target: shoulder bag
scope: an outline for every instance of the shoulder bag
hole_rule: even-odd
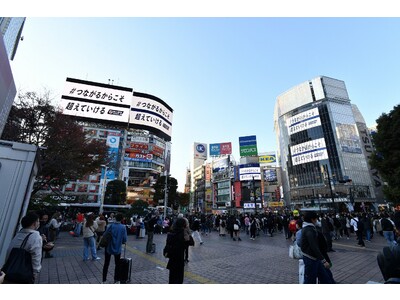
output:
[[[31,253],[24,249],[28,239],[32,232],[25,237],[25,238],[19,248],[12,248],[9,256],[5,264],[2,269],[6,273],[5,280],[10,282],[17,283],[34,283],[34,279],[32,263],[32,258]]]
[[[99,246],[103,248],[106,248],[111,241],[112,239],[112,235],[111,230],[106,230],[108,231],[105,231],[101,238],[99,242]]]

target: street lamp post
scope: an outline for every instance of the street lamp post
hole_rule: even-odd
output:
[[[257,202],[256,195],[256,189],[254,175],[252,180],[253,190],[254,201],[255,207],[255,215],[257,215],[257,204],[256,200]]]
[[[100,204],[99,213],[102,214],[103,212],[104,201],[106,188],[107,171],[108,167],[106,165],[102,165],[100,166],[104,168],[104,175],[102,187],[102,191],[101,195]]]

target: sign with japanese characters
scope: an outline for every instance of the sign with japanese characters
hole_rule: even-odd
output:
[[[314,140],[310,141],[290,147],[293,166],[310,162],[328,159],[328,155],[326,146],[324,138]]]
[[[319,114],[318,108],[315,108],[308,110],[299,114],[295,115],[288,119],[287,120],[286,124],[288,129],[288,134],[291,135],[304,130],[319,126],[321,126],[321,120]]]
[[[226,142],[228,143],[224,143],[210,144],[210,156],[216,156],[223,155],[232,154],[232,147],[231,142]]]
[[[139,126],[150,131],[155,131],[163,136],[167,141],[171,141],[173,110],[165,102],[158,98],[147,94],[139,93],[134,92],[132,97],[129,124],[134,124]]]
[[[241,157],[248,156],[257,156],[258,154],[257,146],[256,135],[252,136],[239,137],[239,141],[240,155]]]
[[[78,117],[95,119],[118,122],[128,123],[129,119],[129,115],[132,93],[132,89],[128,88],[80,80],[71,78],[67,78],[65,85],[63,94],[60,102],[60,106],[64,114]]]

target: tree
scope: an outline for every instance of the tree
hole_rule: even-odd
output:
[[[131,216],[133,215],[144,216],[147,214],[148,203],[145,201],[141,200],[137,200],[132,204],[130,209],[129,210],[128,215]]]
[[[126,185],[124,181],[120,180],[113,180],[108,183],[106,188],[105,195],[105,204],[121,205],[125,204],[126,200]]]
[[[2,139],[25,143],[33,144],[41,147],[40,154],[41,167],[31,196],[44,187],[47,186],[54,190],[54,188],[65,184],[72,180],[82,178],[86,175],[95,172],[104,164],[108,163],[108,155],[106,143],[91,139],[87,139],[82,127],[75,119],[63,114],[51,105],[50,93],[46,92],[42,95],[32,92],[26,93],[19,93],[18,98],[11,110],[4,130],[2,135]]]
[[[177,188],[178,184],[177,180],[169,175],[168,174],[167,183],[168,198],[168,202],[167,206],[171,207],[172,206],[176,206],[177,204]],[[154,202],[159,202],[157,201],[165,198],[165,176],[160,176],[157,180],[154,186],[153,187],[155,190],[154,199],[153,197]]]
[[[370,160],[371,166],[379,172],[387,184],[384,186],[383,191],[388,200],[396,204],[400,204],[400,142],[399,144],[400,136],[400,105],[398,105],[388,114],[384,113],[376,120],[377,124],[377,132],[373,136],[373,141],[375,146],[375,150],[372,154]]]
[[[178,197],[177,195],[178,201],[178,203],[180,207],[187,207],[189,205],[190,201],[190,194],[188,193],[179,193],[178,191]]]

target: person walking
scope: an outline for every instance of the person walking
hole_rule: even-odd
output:
[[[54,247],[54,243],[49,241],[50,240],[49,236],[48,215],[47,213],[43,211],[39,211],[38,213],[40,221],[40,224],[38,230],[43,240],[43,244],[42,251],[43,249],[42,258],[44,252],[44,258],[52,258],[53,256],[50,252]]]
[[[106,232],[108,231],[111,232],[112,238],[110,242],[105,249],[105,260],[103,268],[103,275],[102,282],[105,283],[107,282],[107,275],[110,262],[112,254],[114,257],[115,262],[114,279],[114,283],[120,283],[120,261],[122,249],[122,244],[126,244],[127,240],[127,233],[126,226],[121,223],[123,217],[121,213],[117,213],[115,218],[115,222],[108,226]]]
[[[97,256],[96,245],[95,234],[96,230],[98,227],[97,223],[94,220],[94,216],[91,212],[90,214],[88,214],[84,221],[83,228],[82,232],[83,232],[84,247],[83,252],[83,261],[88,261],[89,259],[89,249],[90,249],[92,260],[95,261],[100,260],[101,258]]]
[[[324,284],[329,284],[334,283],[333,278],[328,270],[331,266],[329,262],[325,258],[321,251],[319,246],[318,233],[316,228],[316,224],[318,219],[317,213],[310,211],[305,213],[304,217],[304,221],[302,226],[301,239],[301,248],[303,255],[303,259],[305,267],[304,270],[304,284],[313,284],[317,283],[317,278],[319,283]]]
[[[395,241],[394,232],[394,223],[391,219],[389,214],[388,213],[384,213],[382,216],[381,221],[380,221],[383,233],[384,238],[385,238],[389,245],[395,245],[398,243]]]
[[[350,224],[353,228],[355,233],[356,233],[358,242],[358,245],[362,247],[365,247],[365,244],[363,238],[363,224],[358,216],[359,215],[352,215],[350,222]]]
[[[184,256],[185,246],[184,229],[186,228],[187,224],[184,218],[177,218],[175,222],[172,227],[171,231],[167,234],[166,245],[166,249],[168,249],[168,262],[166,267],[169,271],[169,284],[182,284],[184,279],[184,265],[185,267]]]
[[[252,215],[250,218],[250,238],[251,240],[255,240],[257,228],[257,223],[256,218]]]
[[[241,241],[240,234],[241,223],[239,219],[240,218],[234,218],[233,223],[233,227],[232,225],[234,237],[233,235],[233,241],[236,241],[236,239],[239,241]]]
[[[334,252],[336,251],[332,249],[332,234],[334,231],[334,226],[329,215],[322,214],[321,217],[321,231],[326,240],[328,249],[326,250],[329,252]]]
[[[203,243],[201,236],[199,232],[200,228],[201,228],[200,221],[198,218],[195,218],[192,225],[192,236],[195,240],[199,242],[200,245],[204,244]]]
[[[152,214],[150,217],[150,219],[146,221],[147,226],[145,226],[146,228],[147,234],[146,253],[153,253],[153,249],[152,249],[154,233],[155,227],[157,223],[157,218],[156,214]]]
[[[40,224],[39,217],[36,213],[27,213],[21,220],[21,224],[22,228],[15,236],[12,240],[7,250],[6,255],[6,262],[10,254],[12,249],[21,247],[23,242],[27,237],[24,249],[30,253],[31,257],[32,266],[33,272],[33,277],[30,283],[33,284],[37,278],[41,270],[42,266],[41,264],[42,260],[42,253],[43,239],[40,234],[37,230]],[[6,276],[5,283],[14,283],[9,281]],[[3,271],[7,274],[7,269]]]

